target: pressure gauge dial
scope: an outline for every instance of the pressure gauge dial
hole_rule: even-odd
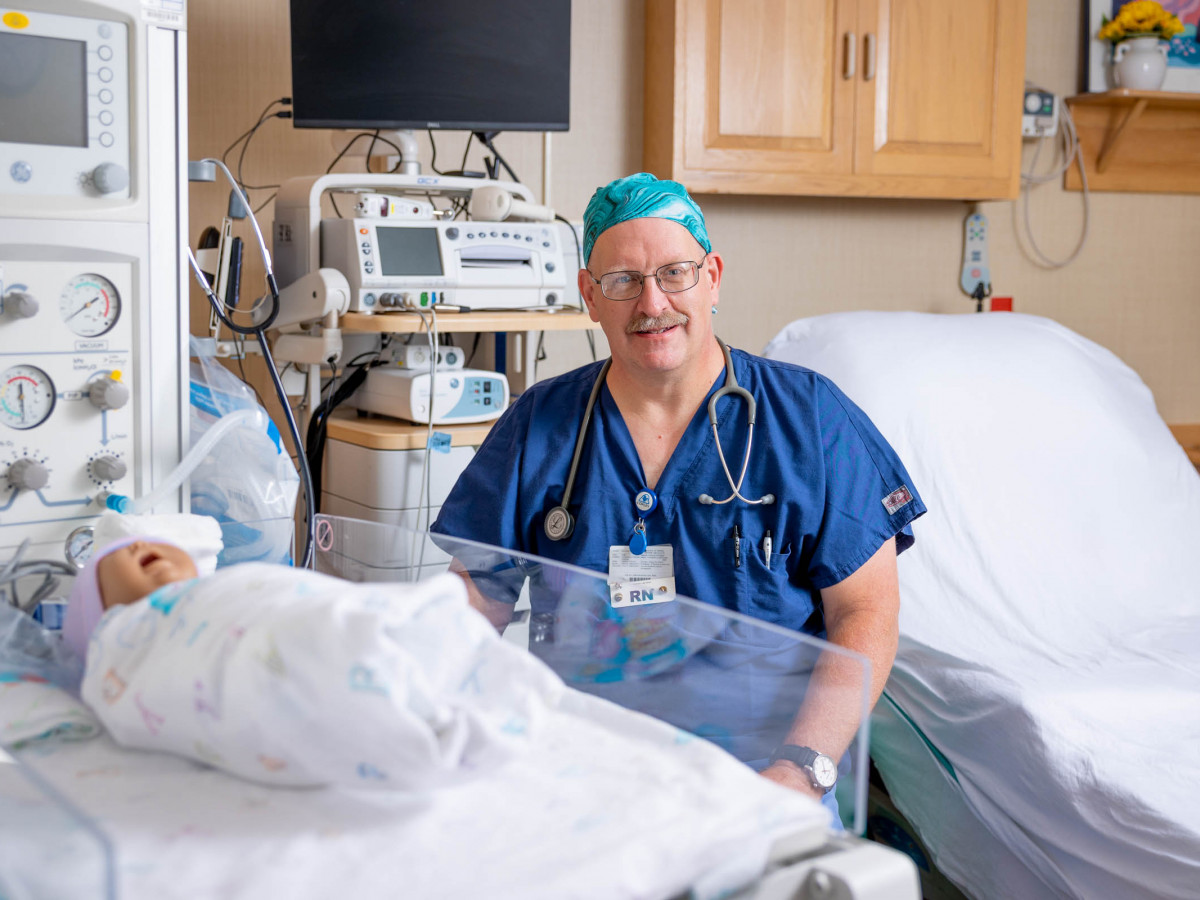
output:
[[[81,274],[71,279],[63,289],[59,303],[61,315],[65,324],[78,335],[85,337],[94,337],[107,333],[116,323],[121,313],[121,299],[116,287],[107,279],[97,274]]]
[[[53,382],[45,372],[31,365],[19,364],[0,372],[0,422],[12,428],[23,430],[33,428],[45,421],[53,411],[56,396]]]
[[[82,569],[93,553],[93,526],[82,526],[73,530],[68,536],[65,543],[64,551],[67,561],[77,569]]]

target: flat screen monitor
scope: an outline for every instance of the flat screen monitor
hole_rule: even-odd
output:
[[[293,120],[297,127],[385,129],[428,128],[480,131],[564,131],[569,127],[570,0],[290,0]]]

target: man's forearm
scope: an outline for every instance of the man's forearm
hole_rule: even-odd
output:
[[[864,686],[867,692],[867,710],[873,707],[882,692],[895,657],[898,635],[894,620],[889,625],[876,611],[864,609],[845,614],[827,633],[829,642],[866,656],[870,663],[869,682],[860,659],[826,650],[818,660],[804,702],[783,742],[808,746],[837,759],[845,752],[861,724]]]

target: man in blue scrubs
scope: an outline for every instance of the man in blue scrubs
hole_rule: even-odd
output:
[[[736,382],[756,400],[757,416],[751,431],[746,399],[734,394],[717,399],[715,436],[708,401],[727,383],[726,356],[712,326],[720,300],[723,260],[709,240],[702,212],[682,186],[644,173],[616,180],[595,193],[585,213],[584,260],[578,283],[592,319],[601,325],[611,349],[611,367],[595,363],[531,386],[498,421],[445,503],[432,530],[566,562],[608,574],[614,606],[627,601],[628,587],[612,586],[647,564],[659,576],[674,578],[675,592],[830,640],[871,660],[870,703],[875,703],[887,678],[897,646],[899,600],[896,557],[914,541],[908,524],[926,510],[900,460],[864,414],[826,378],[806,369],[732,350],[729,356]],[[805,701],[775,752],[760,760],[764,777],[818,796],[828,793],[830,759],[840,759],[861,721],[861,703]],[[858,677],[832,660],[816,667],[808,697],[836,697],[839,682]],[[511,618],[511,603],[477,594],[474,603],[500,628]],[[580,431],[584,436],[568,503],[564,498]],[[585,409],[596,386],[594,407],[585,428]]]

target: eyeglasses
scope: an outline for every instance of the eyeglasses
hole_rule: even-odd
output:
[[[665,264],[652,273],[662,293],[674,293],[687,290],[695,286],[699,279],[699,269],[707,257],[706,252],[700,261],[687,260]],[[598,279],[588,273],[594,283],[599,284],[603,295],[609,300],[618,301],[627,301],[635,299],[641,295],[647,275],[636,271],[619,271],[606,273]]]

